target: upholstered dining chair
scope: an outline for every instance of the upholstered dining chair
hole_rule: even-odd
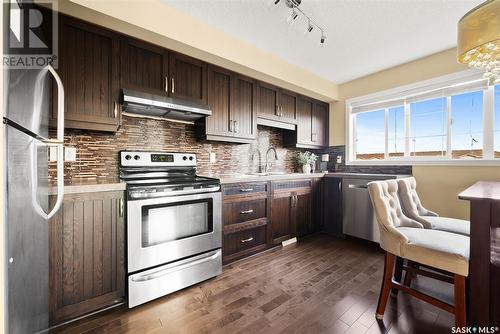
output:
[[[367,184],[380,231],[380,247],[386,251],[385,260],[384,275],[376,313],[378,320],[383,318],[390,291],[396,289],[454,314],[456,326],[466,326],[465,280],[468,275],[469,236],[437,230],[411,227],[409,225],[418,226],[414,223],[404,223],[412,220],[399,212],[398,184],[396,180],[388,180],[386,181],[375,181]],[[394,265],[396,256],[419,264],[418,268],[413,266],[403,265],[403,271],[424,276],[454,284],[454,306],[448,303],[421,292],[406,285],[393,280]]]
[[[436,213],[425,208],[423,206],[416,190],[416,179],[413,177],[404,178],[398,179],[398,192],[404,215],[422,224],[424,228],[445,231],[470,236],[470,222],[466,220],[445,217],[441,217]]]

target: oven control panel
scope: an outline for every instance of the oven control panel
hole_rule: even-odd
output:
[[[120,165],[126,167],[144,167],[159,166],[170,167],[189,166],[196,167],[196,155],[192,153],[181,153],[159,152],[128,151],[120,151]]]

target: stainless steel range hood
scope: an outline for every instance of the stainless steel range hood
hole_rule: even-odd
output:
[[[207,105],[200,104],[189,101],[174,98],[127,89],[122,89],[122,111],[127,115],[145,117],[185,121],[190,122],[194,121],[203,117],[210,116],[212,113],[210,109]]]

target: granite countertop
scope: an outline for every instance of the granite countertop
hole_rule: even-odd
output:
[[[64,187],[64,194],[86,193],[91,192],[116,191],[124,191],[126,188],[126,184],[118,179],[116,178],[110,178],[108,179],[105,178],[101,179],[88,179],[78,180],[66,181]],[[49,195],[57,195],[57,190],[55,185],[51,185],[49,188]]]
[[[284,180],[290,179],[311,178],[319,178],[323,177],[326,173],[313,173],[309,174],[299,173],[288,173],[284,174],[264,175],[261,176],[257,175],[250,175],[244,174],[240,175],[224,176],[220,177],[221,184],[227,184],[245,182],[267,181]]]
[[[411,175],[393,174],[388,174],[366,173],[344,172],[330,172],[324,176],[327,176],[325,177],[354,178],[359,178],[364,179],[362,178],[371,179],[391,179],[398,178],[411,177]]]

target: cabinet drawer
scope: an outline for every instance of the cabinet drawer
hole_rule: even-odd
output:
[[[231,255],[237,253],[256,247],[261,246],[266,246],[266,235],[267,225],[262,225],[260,226],[224,235],[223,252],[225,256]]]
[[[224,225],[236,224],[260,218],[266,217],[267,209],[266,211],[267,201],[264,197],[263,199],[244,201],[233,202],[225,203],[223,207]]]
[[[235,184],[225,185],[223,190],[224,196],[232,196],[239,195],[243,196],[248,195],[259,193],[263,193],[267,192],[267,182],[250,182],[248,183],[241,183]]]

